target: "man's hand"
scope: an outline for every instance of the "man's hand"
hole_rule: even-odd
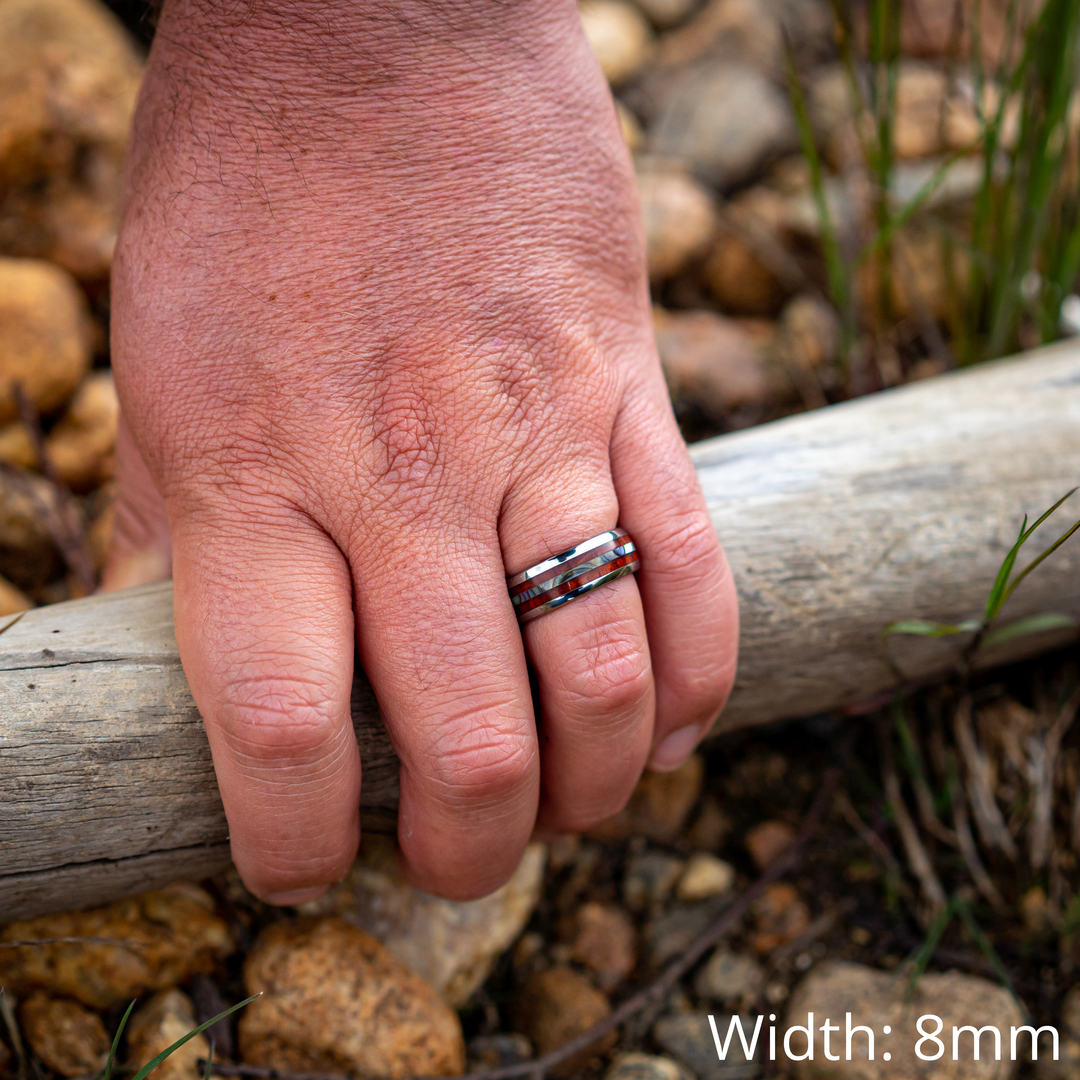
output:
[[[178,646],[212,746],[237,866],[252,891],[272,902],[302,902],[344,875],[357,848],[360,765],[348,710],[356,645],[402,762],[399,839],[407,872],[420,888],[461,899],[486,893],[510,876],[533,829],[583,830],[620,809],[645,763],[664,770],[681,764],[716,717],[732,684],[738,625],[732,583],[668,402],[652,339],[642,241],[632,175],[607,89],[582,37],[573,0],[237,0],[169,0],[162,16],[137,114],[114,282],[113,355],[125,416],[117,541],[108,577],[114,586],[159,575],[171,529]],[[620,523],[641,549],[642,569],[518,630],[504,577]],[[542,716],[534,718],[526,655],[537,679]]]

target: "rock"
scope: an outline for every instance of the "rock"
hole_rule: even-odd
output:
[[[469,1041],[467,1048],[469,1065],[469,1071],[477,1071],[481,1069],[493,1069],[512,1066],[531,1059],[533,1055],[532,1046],[528,1038],[519,1033],[501,1033],[475,1037]]]
[[[744,838],[744,845],[759,870],[763,870],[790,846],[795,836],[794,828],[781,821],[766,821],[748,830]]]
[[[735,870],[729,863],[705,852],[696,852],[689,860],[676,886],[676,895],[680,901],[691,903],[726,894],[731,890],[735,882]]]
[[[1061,1008],[1061,1020],[1063,1030],[1074,1039],[1080,1040],[1080,983],[1070,989],[1063,998]]]
[[[91,942],[65,943],[0,950],[0,983],[17,992],[40,989],[53,995],[70,997],[98,1010],[129,1001],[143,991],[170,988],[198,971],[207,971],[233,951],[233,943],[225,924],[215,915],[212,898],[196,886],[185,883],[118,901],[109,905],[8,924],[0,930],[0,941],[29,940],[64,937],[91,937],[138,942],[136,946]]]
[[[133,1014],[127,1029],[127,1054],[129,1066],[136,1070],[198,1026],[194,1006],[188,997],[177,988],[157,993]],[[165,1059],[153,1072],[157,1080],[202,1080],[204,1072],[198,1065],[199,1059],[208,1059],[210,1052],[210,1044],[204,1033],[191,1039]]]
[[[0,576],[0,617],[15,614],[22,611],[29,610],[36,605],[19,589],[4,578]]]
[[[730,903],[725,897],[715,897],[710,900],[691,905],[676,904],[655,916],[646,924],[643,934],[649,965],[655,969],[661,967],[689,947],[693,941],[719,914]]]
[[[85,300],[75,281],[63,269],[38,260],[0,258],[0,421],[16,420],[19,414],[12,384],[18,382],[38,413],[49,413],[65,403],[85,374],[90,361],[89,324]]]
[[[748,180],[770,161],[797,145],[793,116],[786,95],[762,73],[741,61],[704,61],[697,65],[672,72],[648,128],[647,145],[650,152],[684,161],[697,177],[725,191]]]
[[[595,973],[599,986],[606,991],[612,990],[633,971],[637,961],[635,928],[628,915],[621,908],[590,901],[579,908],[574,917],[575,929],[572,946],[574,959]]]
[[[75,1001],[53,998],[39,992],[30,995],[19,1007],[19,1017],[23,1038],[49,1069],[68,1077],[94,1075],[104,1066],[109,1049],[110,1041],[100,1018],[93,1012]]]
[[[648,59],[653,35],[650,26],[639,10],[625,0],[579,0],[579,13],[586,38],[608,82],[617,87],[639,71]]]
[[[782,55],[781,26],[771,5],[761,0],[711,0],[682,28],[663,37],[656,48],[656,63],[677,69],[706,58],[736,60],[752,64],[766,72],[779,72]]]
[[[644,12],[656,27],[660,29],[671,29],[686,20],[699,5],[700,0],[636,0],[637,7]]]
[[[110,479],[115,471],[114,455],[120,410],[111,372],[97,372],[88,377],[79,388],[67,409],[46,439],[46,452],[60,479],[75,491],[87,491]]]
[[[781,309],[788,292],[772,269],[761,256],[760,250],[749,242],[746,235],[721,225],[717,231],[715,241],[704,267],[704,277],[712,294],[726,312],[734,315],[773,316]]]
[[[713,198],[710,192],[675,164],[658,162],[646,158],[638,160],[636,169],[638,190],[646,238],[649,275],[651,280],[659,282],[677,274],[696,258],[703,256],[709,248],[717,225],[717,216]]]
[[[1007,990],[985,979],[953,973],[921,975],[911,1000],[905,1004],[911,974],[905,969],[891,974],[848,962],[828,961],[813,969],[796,987],[787,1010],[785,1026],[807,1025],[807,1012],[814,1012],[814,1059],[793,1065],[796,1077],[830,1077],[859,1080],[1003,1080],[1014,1075],[1017,1066],[1008,1060],[1010,1027],[1025,1023]],[[965,1035],[959,1061],[952,1061],[951,1034],[953,1025],[995,1026],[1004,1034],[1002,1060],[995,1061],[985,1036],[979,1062],[973,1060],[970,1034]],[[854,1035],[852,1060],[833,1063],[825,1059],[820,1025],[827,1017],[842,1030],[833,1034],[833,1053],[844,1057],[845,1014],[852,1013],[852,1023],[871,1027],[875,1034],[874,1061],[868,1060],[866,1034]],[[937,1061],[921,1061],[914,1052],[921,1033],[915,1029],[919,1017],[931,1013],[941,1018],[946,1052]],[[806,1040],[795,1035],[791,1045],[801,1053]],[[882,1033],[886,1025],[892,1028],[892,1035]],[[934,1031],[932,1022],[923,1029]],[[933,1052],[932,1043],[923,1049]]]
[[[835,362],[840,350],[841,329],[839,317],[833,307],[823,299],[810,295],[801,295],[790,301],[781,313],[772,354],[791,371],[810,372],[829,367]]]
[[[621,102],[616,99],[615,103],[616,113],[620,129],[628,148],[634,152],[641,150],[644,145],[644,132],[639,121],[632,111]]]
[[[668,1058],[640,1053],[625,1053],[618,1056],[605,1076],[604,1080],[696,1080],[676,1062]]]
[[[755,904],[754,911],[757,922],[756,933],[752,935],[751,942],[756,952],[765,954],[798,938],[809,926],[810,919],[809,910],[804,902],[800,899],[794,886],[786,882],[779,882],[770,886],[760,900]]]
[[[54,260],[84,280],[103,281],[108,275],[119,217],[122,161],[142,68],[136,49],[116,18],[96,0],[4,0],[0,14],[0,252]]]
[[[753,1061],[747,1059],[736,1031],[729,1045],[725,1061],[719,1060],[707,1013],[690,1012],[665,1017],[656,1022],[652,1035],[662,1049],[688,1068],[698,1080],[725,1080],[729,1077],[740,1080],[758,1075],[762,1053],[760,1042]],[[731,1016],[714,1016],[721,1039],[726,1038]],[[742,1021],[747,1037],[751,1037],[756,1020],[743,1016]]]
[[[719,1002],[744,1002],[748,1004],[760,993],[765,983],[765,971],[752,955],[733,953],[721,945],[714,951],[697,975],[694,985],[696,993],[701,997]]]
[[[628,907],[635,911],[641,911],[662,905],[668,897],[685,868],[685,861],[667,853],[655,851],[646,851],[641,854],[631,856],[627,861],[623,882],[623,896]]]
[[[18,474],[0,470],[0,573],[19,589],[32,590],[46,584],[62,571],[63,565],[59,552],[44,522],[45,513],[53,511],[56,504],[56,491],[44,478],[31,474]]]
[[[11,1074],[13,1056],[4,1043],[0,1040],[0,1080],[6,1080]]]
[[[332,918],[273,924],[261,933],[244,963],[244,981],[248,994],[263,993],[243,1011],[238,1027],[240,1054],[244,1063],[290,1069],[343,1071],[376,1078],[456,1075],[464,1069],[464,1044],[459,1020],[434,989],[406,968],[380,942],[341,919]]]
[[[514,1027],[530,1039],[539,1056],[559,1048],[609,1015],[611,1011],[607,998],[583,977],[567,967],[554,967],[532,975],[518,992],[514,1009]],[[589,1068],[615,1045],[619,1033],[612,1031],[594,1044],[552,1070],[549,1075],[559,1078],[574,1077]]]
[[[308,915],[338,915],[380,941],[402,963],[439,992],[451,1007],[460,1007],[485,980],[495,962],[519,935],[535,909],[542,888],[546,851],[543,845],[530,845],[511,879],[488,897],[468,902],[449,901],[417,890],[401,880],[392,842],[378,836],[364,838],[361,852],[348,877],[330,893],[302,909]]]
[[[29,429],[20,420],[0,426],[0,462],[25,469],[34,469],[38,465],[37,456],[30,435]]]
[[[716,850],[722,847],[733,827],[733,822],[722,809],[719,802],[714,796],[706,795],[702,800],[700,812],[686,834],[687,842],[694,848],[708,850]]]
[[[599,840],[618,840],[640,835],[659,842],[668,842],[678,836],[700,793],[704,772],[703,758],[695,754],[680,768],[668,773],[645,772],[625,808],[617,815],[590,831],[590,835]]]
[[[693,402],[716,420],[743,408],[763,406],[780,396],[784,385],[777,381],[769,367],[766,351],[735,321],[708,311],[654,312],[654,325],[658,350],[672,400]]]

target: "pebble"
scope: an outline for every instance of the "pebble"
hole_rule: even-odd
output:
[[[661,29],[670,29],[682,22],[698,7],[700,0],[636,0],[637,7],[645,13],[655,26]]]
[[[802,295],[794,298],[785,306],[778,324],[773,353],[781,363],[799,372],[808,372],[820,370],[833,364],[839,353],[841,333],[840,320],[833,306],[823,299],[812,295]]]
[[[13,387],[17,382],[38,413],[50,413],[64,404],[73,393],[89,367],[90,359],[89,326],[86,302],[75,280],[61,268],[39,260],[0,258],[0,422],[18,419],[19,413]]]
[[[628,148],[634,153],[644,148],[645,137],[640,122],[631,110],[619,100],[615,101],[616,114],[621,133]]]
[[[640,1053],[625,1053],[618,1056],[606,1074],[604,1080],[696,1080],[679,1063],[668,1058]]]
[[[119,403],[111,372],[95,372],[80,385],[67,409],[46,438],[46,452],[60,479],[74,491],[83,492],[96,488],[112,477],[115,471],[114,455],[120,412]]]
[[[813,969],[794,990],[784,1021],[785,1026],[806,1025],[808,1010],[815,1014],[814,1059],[793,1066],[796,1077],[833,1078],[847,1080],[908,1080],[933,1077],[937,1080],[1005,1080],[1015,1074],[1016,1064],[1008,1060],[1008,1037],[1011,1026],[1025,1023],[1007,990],[985,979],[951,972],[946,974],[924,974],[919,980],[913,996],[906,1004],[910,973],[904,969],[891,974],[848,962],[828,961]],[[849,1011],[854,1022],[875,1030],[875,1060],[866,1058],[866,1036],[856,1036],[852,1061],[831,1062],[825,1059],[820,1026],[826,1016],[842,1026]],[[954,1025],[995,1026],[1005,1034],[1002,1061],[994,1061],[991,1053],[974,1062],[970,1044],[958,1061],[951,1060],[951,1030]],[[949,1045],[939,1061],[920,1061],[915,1054],[917,1018],[930,1013],[942,1019],[944,1038]],[[793,1036],[792,1049],[804,1046],[806,1039]],[[892,1035],[882,1034],[885,1025],[892,1027]],[[837,1043],[837,1033],[833,1033],[833,1054]]]
[[[574,915],[575,931],[573,942],[573,958],[594,973],[602,990],[609,991],[613,989],[634,970],[637,960],[636,933],[634,925],[627,913],[614,905],[588,901]]]
[[[744,838],[744,844],[758,870],[763,870],[790,846],[795,836],[795,830],[783,821],[764,821],[748,831]]]
[[[55,489],[41,477],[31,474],[17,476],[0,469],[0,573],[19,589],[32,590],[55,578],[63,569],[60,554],[43,522],[38,506],[55,506]]]
[[[338,917],[275,923],[262,932],[244,962],[244,982],[248,994],[263,994],[243,1010],[237,1027],[241,1059],[247,1064],[289,1069],[345,1071],[375,1078],[454,1075],[464,1070],[464,1044],[459,1019],[434,989],[400,963],[381,943]]]
[[[38,462],[37,455],[30,437],[29,429],[20,421],[0,425],[0,462],[26,469],[36,468]]]
[[[768,77],[747,64],[737,61],[711,61],[673,72],[647,133],[647,146],[651,153],[671,156],[686,162],[695,175],[725,192],[749,180],[771,160],[791,149],[797,143],[793,117],[787,97]]]
[[[118,226],[123,156],[142,71],[138,50],[118,21],[99,0],[7,0],[0,8],[0,130],[5,134],[0,149],[0,173],[5,177],[0,201],[0,250],[13,254],[50,259],[86,281],[103,282],[108,276]]]
[[[773,316],[781,309],[788,292],[755,245],[749,232],[736,231],[729,226],[742,217],[745,222],[746,208],[736,199],[729,208],[725,221],[716,232],[715,240],[703,267],[703,276],[711,292],[725,312],[734,315]],[[769,242],[783,248],[783,242],[771,224],[763,223],[755,213],[748,227],[763,230]],[[779,201],[780,196],[769,196]]]
[[[799,897],[794,886],[786,882],[779,882],[770,886],[754,907],[756,930],[751,939],[754,950],[761,954],[765,954],[796,939],[808,928],[810,921],[809,909]]]
[[[233,943],[226,925],[215,915],[212,898],[196,885],[180,883],[169,888],[117,901],[110,905],[12,923],[0,929],[0,941],[69,937],[91,937],[140,942],[138,947],[92,942],[73,942],[0,950],[0,983],[17,992],[39,989],[53,995],[73,998],[89,1007],[102,1009],[126,1002],[145,991],[171,988],[198,971],[208,971],[233,951]]]
[[[0,575],[0,617],[14,614],[30,609],[35,605],[23,592]]]
[[[722,847],[733,827],[733,822],[723,810],[715,796],[707,795],[702,799],[701,808],[698,815],[686,833],[686,839],[695,848],[712,851]]]
[[[706,310],[671,312],[657,310],[654,314],[654,326],[660,359],[671,396],[676,401],[688,401],[698,405],[710,416],[719,421],[731,413],[749,407],[759,407],[775,399],[783,388],[771,371],[766,350],[734,320]]]
[[[93,1075],[104,1066],[111,1042],[98,1015],[75,1001],[50,997],[38,991],[20,1003],[19,1017],[22,1034],[29,1046],[48,1068],[67,1077]]]
[[[474,1037],[467,1045],[469,1071],[500,1068],[511,1066],[530,1060],[533,1056],[533,1048],[528,1038],[519,1033],[500,1033]]]
[[[704,773],[704,759],[695,754],[677,770],[665,773],[646,772],[639,781],[628,803],[620,813],[591,830],[589,836],[606,841],[624,840],[636,836],[663,843],[671,842],[679,835],[700,794]]]
[[[611,1010],[607,997],[581,975],[567,967],[558,966],[537,973],[530,977],[517,993],[513,1011],[515,1028],[530,1039],[538,1055],[543,1055],[562,1046],[610,1014]],[[573,1077],[594,1066],[597,1060],[614,1046],[618,1038],[618,1031],[613,1031],[592,1045],[550,1071],[550,1075],[559,1078]]]
[[[713,899],[692,905],[675,905],[657,915],[646,924],[643,935],[646,946],[649,964],[654,969],[659,968],[688,948],[694,940],[727,905],[728,901],[725,897],[714,897]]]
[[[653,1026],[653,1037],[661,1048],[689,1069],[698,1080],[742,1080],[758,1075],[760,1068],[757,1060],[761,1057],[760,1043],[754,1062],[748,1061],[736,1032],[728,1048],[726,1059],[720,1062],[707,1013],[689,1012],[662,1018]],[[731,1017],[717,1014],[714,1018],[722,1040],[726,1038]],[[756,1019],[743,1016],[743,1025],[748,1037],[751,1035]]]
[[[639,10],[626,0],[579,0],[579,13],[586,38],[608,82],[614,87],[619,86],[638,72],[648,60],[653,34],[649,23]]]
[[[734,886],[736,874],[731,864],[705,852],[697,852],[689,859],[676,887],[676,896],[680,901],[691,903],[727,894]]]
[[[375,835],[364,839],[359,856],[346,880],[321,899],[300,909],[305,914],[315,916],[338,915],[380,941],[403,964],[437,990],[452,1007],[459,1008],[486,979],[498,957],[517,939],[536,907],[543,884],[546,848],[539,844],[530,845],[509,881],[487,897],[465,902],[445,900],[409,886],[401,879],[392,841]]]
[[[643,911],[661,906],[671,893],[685,867],[685,861],[673,855],[657,851],[646,851],[638,855],[633,855],[627,860],[623,882],[623,897],[628,907],[634,911]]]
[[[708,58],[719,58],[748,62],[768,73],[779,73],[783,54],[781,27],[775,6],[762,0],[709,0],[684,27],[661,38],[656,51],[657,64],[673,67],[683,67]]]
[[[193,1003],[181,990],[172,989],[156,994],[133,1014],[127,1029],[127,1054],[129,1067],[138,1069],[198,1026]],[[199,1034],[174,1051],[154,1071],[155,1080],[202,1080],[203,1070],[199,1068],[199,1059],[208,1059],[211,1045],[205,1034]]]
[[[636,164],[637,184],[646,238],[649,278],[656,283],[673,277],[707,252],[717,226],[717,214],[713,198],[709,191],[678,166],[671,163],[659,163],[646,157],[639,158]]]
[[[748,954],[734,953],[722,946],[716,949],[698,973],[693,986],[700,997],[719,1002],[748,1002],[759,994],[765,983],[765,971],[756,958]]]

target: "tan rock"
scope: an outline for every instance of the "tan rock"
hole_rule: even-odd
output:
[[[760,0],[710,0],[685,26],[664,36],[657,45],[656,59],[659,64],[675,67],[691,64],[707,57],[714,58],[720,57],[748,62],[769,71],[779,71],[783,46],[781,28],[775,9]]]
[[[669,1058],[638,1053],[625,1053],[618,1056],[605,1076],[604,1080],[692,1080],[691,1075],[680,1065]]]
[[[626,807],[620,813],[591,831],[590,835],[603,840],[614,840],[639,835],[661,842],[669,842],[679,834],[700,794],[704,773],[704,763],[699,755],[694,755],[680,768],[668,773],[644,773]]]
[[[560,1047],[610,1014],[610,1005],[605,995],[592,986],[584,977],[565,967],[555,967],[533,975],[518,992],[514,1013],[514,1026],[531,1040],[539,1057]],[[616,1043],[618,1033],[613,1031],[593,1045],[551,1071],[551,1075],[558,1078],[573,1077],[590,1067]]]
[[[639,71],[648,58],[653,35],[649,24],[638,9],[625,0],[579,0],[579,11],[586,38],[605,76],[612,86],[618,86]]]
[[[157,993],[133,1014],[127,1028],[127,1054],[129,1066],[136,1070],[198,1026],[193,1004],[183,992],[176,988]],[[202,1080],[205,1071],[198,1066],[199,1059],[208,1059],[210,1052],[210,1043],[203,1033],[191,1039],[168,1056],[153,1072],[157,1080]]]
[[[588,901],[574,915],[573,957],[594,973],[602,989],[610,991],[632,972],[637,963],[636,932],[633,923],[625,911],[617,906]]]
[[[115,522],[115,482],[108,482],[96,491],[90,499],[87,514],[89,520],[86,533],[95,571],[100,574],[106,563]],[[162,578],[168,577],[167,572]]]
[[[69,398],[87,370],[90,359],[88,315],[84,298],[76,283],[63,269],[41,261],[25,259],[0,259],[0,422],[18,418],[18,409],[12,386],[17,382],[38,411],[44,413],[55,410]]]
[[[98,486],[113,475],[115,468],[114,454],[120,413],[119,404],[111,372],[95,372],[82,383],[68,407],[46,440],[46,452],[60,479],[75,491],[84,491]]]
[[[408,885],[401,879],[391,840],[374,836],[364,838],[359,857],[347,878],[328,894],[302,909],[305,915],[338,915],[380,941],[402,963],[440,993],[451,1007],[461,1007],[484,981],[495,963],[522,931],[535,909],[542,888],[546,854],[544,845],[530,844],[510,881],[488,896],[474,901],[458,902],[436,897]]]
[[[690,858],[676,886],[676,896],[681,901],[691,903],[723,895],[731,891],[735,882],[735,871],[731,864],[707,852],[696,852]]]
[[[70,997],[99,1010],[129,1000],[145,991],[172,987],[197,971],[208,971],[234,949],[226,924],[216,917],[212,899],[198,887],[185,883],[122,900],[106,906],[12,923],[0,929],[0,941],[69,937],[95,937],[135,943],[131,945],[83,942],[0,949],[0,983],[17,992],[41,988],[51,994]]]
[[[794,839],[795,833],[792,827],[781,821],[766,821],[748,830],[744,838],[744,845],[759,870],[763,870],[776,858],[786,850]]]
[[[840,347],[841,330],[839,317],[831,304],[819,297],[804,294],[793,299],[785,306],[779,321],[773,351],[778,360],[790,369],[808,372],[828,367],[836,360]]]
[[[0,7],[0,193],[0,252],[54,260],[88,281],[107,277],[118,222],[121,166],[142,67],[135,47],[115,17],[96,0],[6,0]]]
[[[0,573],[20,589],[33,589],[45,584],[62,572],[62,561],[45,523],[45,514],[56,505],[56,490],[42,477],[31,474],[14,474],[0,469]]]
[[[852,1080],[986,1080],[1006,1080],[1015,1074],[1018,1063],[1009,1061],[1010,1028],[1025,1023],[1007,990],[986,980],[956,973],[922,975],[909,1001],[905,1001],[911,974],[904,969],[890,974],[852,963],[828,962],[812,970],[794,990],[784,1021],[786,1026],[807,1025],[807,1012],[814,1012],[814,1057],[794,1065],[795,1076]],[[820,1028],[826,1017],[842,1029],[832,1034],[832,1052],[844,1059],[845,1017],[850,1011],[853,1023],[873,1028],[875,1035],[874,1058],[870,1060],[865,1032],[854,1035],[852,1059],[833,1062],[826,1060]],[[916,1027],[920,1017],[931,1014],[941,1018],[945,1052],[938,1060],[922,1061],[914,1050],[922,1034]],[[974,1060],[971,1033],[963,1034],[958,1061],[952,1060],[952,1026],[997,1027],[1003,1034],[1001,1061],[995,1061],[989,1033],[984,1034],[978,1062]],[[803,1052],[805,1038],[792,1038],[793,1050]],[[924,1023],[924,1031],[935,1032],[935,1022]],[[922,1045],[925,1053],[934,1053],[933,1042]],[[1022,1036],[1019,1046],[1026,1051],[1027,1039]],[[891,1034],[884,1034],[885,1025],[891,1028]]]
[[[22,1034],[28,1044],[49,1069],[68,1077],[84,1076],[96,1073],[104,1066],[111,1042],[98,1015],[75,1001],[54,998],[42,993],[33,993],[19,1005],[19,1017]]]
[[[382,944],[340,918],[273,924],[262,933],[245,961],[244,978],[248,993],[264,995],[243,1010],[238,1029],[241,1056],[245,1063],[291,1069],[347,1071],[374,1078],[457,1075],[464,1069],[464,1044],[459,1020],[434,989],[398,962]]]
[[[19,612],[29,610],[35,606],[32,600],[19,589],[4,578],[0,576],[0,616],[5,616],[15,614]]]
[[[659,282],[675,275],[685,268],[692,260],[706,254],[717,226],[717,215],[714,201],[710,192],[676,165],[646,159],[639,159],[636,171],[639,196],[646,237],[648,266],[650,279]]]
[[[658,350],[672,399],[694,402],[710,415],[719,419],[736,410],[764,405],[777,398],[782,388],[771,372],[766,351],[736,321],[704,310],[679,313],[658,312],[653,315]]]
[[[750,1004],[764,987],[766,975],[765,971],[755,957],[747,954],[734,953],[722,946],[714,951],[695,979],[694,988],[700,997],[720,1002],[736,1002]]]
[[[704,276],[711,292],[725,312],[735,315],[766,316],[775,315],[783,305],[787,292],[771,268],[761,257],[760,251],[748,242],[743,234],[722,227],[717,231],[715,241],[704,268]]]
[[[0,426],[0,462],[25,469],[35,468],[39,462],[30,435],[29,429],[20,420]]]
[[[750,939],[754,950],[760,954],[766,954],[796,939],[808,928],[810,921],[809,909],[800,898],[794,886],[786,882],[779,882],[770,886],[762,897],[755,905],[756,931]]]
[[[644,145],[644,132],[638,119],[631,110],[621,102],[616,100],[615,107],[620,130],[629,149],[635,152],[641,149]]]

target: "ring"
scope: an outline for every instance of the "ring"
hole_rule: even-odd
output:
[[[507,579],[507,586],[519,623],[523,624],[576,599],[609,582],[637,571],[640,567],[640,559],[633,541],[624,529],[618,528],[597,535],[560,554],[545,560]]]

